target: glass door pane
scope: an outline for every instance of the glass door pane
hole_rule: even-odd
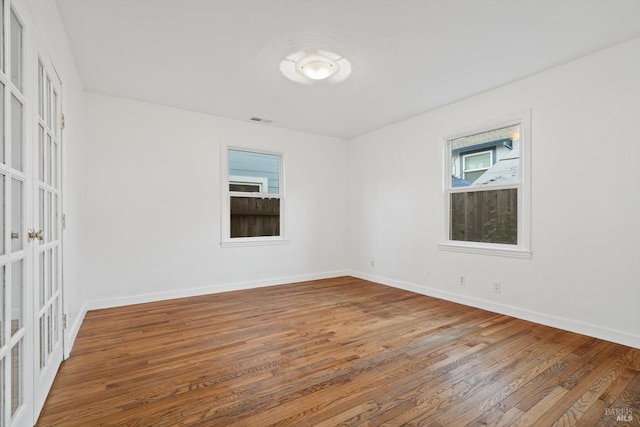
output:
[[[5,163],[5,137],[4,108],[4,91],[5,89],[4,84],[0,83],[0,163]]]
[[[0,387],[0,422],[2,422],[5,418],[4,414],[5,402],[4,383],[5,385],[5,364],[8,359],[4,358],[0,360],[0,379],[2,382],[2,387]]]
[[[44,86],[43,79],[44,71],[42,63],[38,60],[38,113],[40,118],[44,118],[44,103],[43,99],[44,91]]]
[[[45,138],[44,136],[45,132],[43,127],[40,124],[38,127],[38,177],[39,181],[44,182],[45,178]]]
[[[5,50],[4,45],[5,39],[4,28],[4,1],[0,0],[0,24],[0,28],[0,42],[0,71],[5,72]],[[0,417],[0,421],[3,419]]]
[[[47,135],[47,142],[45,148],[45,162],[47,163],[46,167],[47,173],[46,177],[46,181],[47,185],[52,183],[52,160],[51,162],[52,147],[53,143],[50,135]]]
[[[23,369],[22,354],[22,340],[19,340],[14,346],[11,351],[11,416],[13,416],[22,403],[23,399],[22,384],[22,373]]]
[[[23,106],[16,96],[12,94],[11,99],[11,165],[15,170],[24,171],[23,162]]]
[[[12,178],[11,189],[11,204],[12,210],[11,223],[11,251],[15,252],[23,249],[23,232],[24,234],[23,225],[23,185],[22,181]]]
[[[5,265],[0,268],[0,348],[5,345],[5,332],[4,328],[5,322],[4,323],[5,315],[5,302],[6,298],[5,297],[6,293],[5,274]],[[1,423],[1,418],[0,419],[0,425]]]
[[[4,174],[0,174],[0,255],[5,255],[5,238],[6,220],[5,187],[6,178]],[[0,319],[1,322],[4,319]]]
[[[13,337],[23,326],[23,313],[24,277],[24,272],[23,270],[24,264],[22,259],[12,263],[11,268],[11,333]]]
[[[40,296],[40,300],[39,309],[42,309],[45,305],[48,299],[48,296],[46,292],[45,279],[45,252],[40,252],[38,264],[39,276],[38,280],[39,284]]]
[[[11,64],[11,81],[21,92],[23,88],[23,30],[22,25],[14,11],[11,9],[10,24],[10,56]]]

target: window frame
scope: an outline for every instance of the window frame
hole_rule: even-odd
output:
[[[477,254],[532,259],[531,243],[531,110],[505,117],[505,118],[487,121],[474,128],[468,128],[461,132],[453,133],[443,138],[441,146],[443,151],[443,186],[444,226],[441,242],[437,245],[439,250]],[[471,187],[453,187],[452,172],[452,151],[450,147],[450,141],[463,137],[520,124],[520,145],[519,164],[520,182],[516,184],[511,184]],[[517,221],[517,245],[482,242],[451,240],[450,234],[451,220],[451,194],[506,189],[516,188],[518,208]],[[460,167],[463,168],[462,161]]]
[[[285,153],[246,146],[227,145],[221,144],[221,247],[255,246],[287,244],[290,242],[286,237],[285,206]],[[231,224],[230,201],[232,196],[239,197],[264,198],[276,198],[280,200],[279,226],[280,230],[280,236],[231,237]],[[230,191],[229,186],[230,182],[244,182],[257,183],[253,177],[230,176],[229,171],[229,154],[230,150],[261,154],[279,156],[278,184],[278,193],[269,193],[267,187],[265,192],[242,192]],[[251,181],[244,181],[244,179],[251,179]]]
[[[246,185],[250,185],[257,186],[259,189],[258,193],[264,193],[263,189],[266,188],[268,189],[268,178],[258,177],[230,175],[228,178],[228,184]]]
[[[494,163],[494,150],[483,150],[480,151],[461,153],[461,166],[463,178],[465,180],[467,180],[466,175],[467,172],[488,171],[493,165]],[[481,155],[482,154],[486,154],[489,153],[489,166],[486,168],[472,169],[466,170],[466,160],[468,157]]]

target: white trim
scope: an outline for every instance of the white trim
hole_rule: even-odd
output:
[[[532,259],[532,252],[524,250],[521,250],[514,246],[488,243],[466,242],[451,241],[446,243],[438,243],[437,246],[439,250],[445,251],[476,254],[500,256],[525,259]]]
[[[286,240],[278,237],[270,237],[265,237],[241,238],[235,238],[229,241],[223,241],[219,243],[222,248],[237,247],[245,247],[264,246],[287,245],[290,243],[290,240]]]
[[[111,298],[89,301],[87,305],[88,310],[93,310],[159,301],[163,301],[172,299],[204,295],[233,291],[250,289],[308,281],[334,278],[348,275],[347,271],[334,271],[328,272],[284,277],[249,281],[214,285],[203,287],[160,292],[115,298]]]
[[[442,138],[443,170],[443,187],[444,227],[441,242],[437,244],[439,250],[485,255],[512,257],[530,259],[532,258],[531,242],[531,163],[532,151],[531,126],[532,114],[531,109],[505,117],[486,121],[480,126],[469,128],[465,131],[451,134]],[[520,124],[520,183],[507,185],[458,187],[452,187],[451,169],[452,155],[449,145],[449,141],[463,137]],[[490,243],[455,241],[450,239],[450,194],[462,192],[498,190],[512,188],[517,188],[518,212],[517,231],[518,245],[506,245]]]
[[[453,187],[449,189],[449,193],[466,193],[482,191],[488,191],[508,189],[519,189],[521,184],[500,184],[498,185],[489,185],[491,186],[483,185],[476,185],[464,187]]]
[[[64,351],[63,359],[65,360],[69,358],[79,331],[82,325],[87,312],[87,305],[85,302],[81,307],[80,311],[74,320],[70,327],[65,330]]]
[[[411,283],[355,271],[349,271],[348,275],[358,278],[401,289],[444,300],[453,302],[529,321],[547,326],[553,327],[580,334],[621,344],[640,349],[640,335],[602,327],[574,320],[508,305],[473,297],[457,294]]]

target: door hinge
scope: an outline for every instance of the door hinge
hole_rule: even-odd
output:
[[[66,214],[63,213],[61,217],[61,226],[62,230],[66,229]]]
[[[65,129],[66,125],[65,115],[63,112],[61,115],[61,129]]]
[[[63,314],[63,320],[62,318],[63,324],[63,329],[67,329],[67,314]]]

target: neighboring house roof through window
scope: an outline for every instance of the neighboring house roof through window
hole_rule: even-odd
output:
[[[495,184],[510,184],[519,182],[519,148],[514,148],[512,151],[500,159],[490,168],[479,177],[472,185],[475,186],[482,186],[490,183]]]

